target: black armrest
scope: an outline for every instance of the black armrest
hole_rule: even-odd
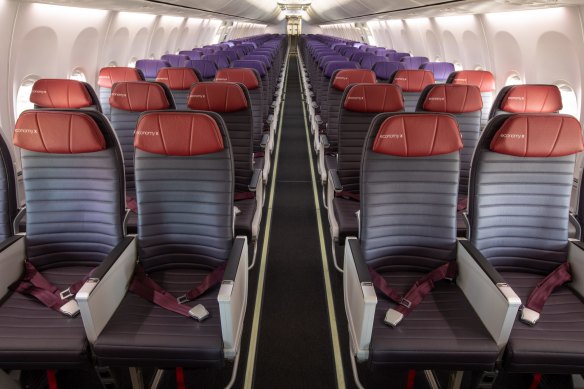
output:
[[[264,149],[268,145],[270,138],[270,134],[268,133],[264,133],[260,142],[260,147]]]
[[[241,237],[237,237],[234,241],[227,263],[225,271],[223,281],[233,281],[235,280],[241,256],[244,248],[245,238]]]
[[[338,175],[338,173],[336,169],[330,169],[328,173],[331,179],[333,186],[334,191],[338,193],[343,191],[343,187],[341,184],[340,179]]]
[[[105,275],[120,256],[126,249],[130,244],[133,241],[134,237],[124,237],[112,251],[108,255],[106,259],[99,265],[94,269],[91,275],[91,278],[100,279]]]
[[[326,134],[320,134],[320,142],[323,146],[326,149],[330,147],[330,143]]]
[[[262,170],[260,169],[254,169],[254,172],[250,181],[248,188],[251,192],[255,192],[257,188],[260,178],[261,180],[262,174]]]
[[[2,251],[4,250],[16,242],[20,239],[24,238],[24,236],[22,235],[12,235],[14,236],[9,237],[0,243],[0,251]]]
[[[507,283],[504,279],[492,265],[469,240],[458,240],[465,249],[473,258],[475,261],[484,272],[494,284]]]
[[[371,283],[372,281],[368,268],[362,255],[360,243],[358,239],[348,239],[347,242],[349,245],[356,269],[359,280],[362,284],[364,282]]]

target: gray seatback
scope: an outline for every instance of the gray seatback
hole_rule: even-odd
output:
[[[233,160],[229,137],[221,119],[216,113],[195,111],[184,112],[161,111],[145,113],[140,119],[136,133],[136,182],[138,209],[139,258],[147,272],[174,267],[203,266],[215,267],[227,260],[233,240],[233,197],[234,193]]]
[[[489,115],[493,102],[493,94],[496,88],[494,76],[491,72],[483,70],[464,70],[450,73],[446,82],[448,84],[471,85],[477,86],[480,89],[483,102],[483,107],[481,113],[481,131],[484,129],[489,119]]]
[[[230,139],[234,162],[235,192],[249,192],[248,188],[253,172],[253,145],[252,141],[253,131],[253,119],[249,95],[245,86],[238,83],[213,81],[215,82],[202,82],[193,84],[190,94],[189,105],[190,109],[214,112],[219,114],[224,122]]]
[[[434,77],[432,72],[420,69],[416,70],[407,70],[401,69],[393,73],[390,77],[389,82],[401,87],[404,99],[405,109],[406,112],[415,112],[417,104],[422,91],[429,85],[434,84]]]
[[[111,112],[111,122],[121,145],[124,158],[127,191],[129,196],[133,196],[135,190],[134,179],[134,133],[139,116],[146,111],[174,108],[174,102],[170,91],[165,84],[154,82],[136,81],[134,82],[122,82],[114,84],[110,98]]]
[[[568,221],[573,172],[576,152],[582,149],[581,129],[577,120],[567,115],[516,114],[512,115],[500,115],[490,121],[480,138],[472,163],[469,190],[469,205],[470,237],[473,244],[499,269],[549,273],[558,263],[566,260],[568,244]]]
[[[190,89],[193,83],[199,82],[202,78],[198,75],[196,70],[192,68],[180,67],[173,68],[163,68],[159,70],[155,81],[165,84],[170,90],[177,110],[186,110],[187,108]]]
[[[141,70],[135,68],[125,67],[105,67],[100,70],[98,78],[99,94],[99,99],[102,109],[103,114],[109,119],[111,118],[111,108],[109,103],[109,99],[111,94],[111,89],[114,84],[119,82],[138,81],[144,81],[144,76]]]
[[[445,84],[434,84],[426,87],[422,92],[415,111],[425,112],[450,113],[457,119],[464,145],[461,155],[460,184],[459,191],[460,195],[466,195],[468,190],[468,182],[471,159],[478,141],[481,129],[481,118],[482,100],[480,90],[477,86],[471,85]]]
[[[96,112],[38,110],[24,112],[17,121],[14,137],[14,144],[21,148],[22,168],[27,211],[26,242],[28,259],[40,270],[55,266],[97,264],[103,260],[122,238],[122,222],[124,214],[124,176],[122,156],[115,134],[104,116]]]
[[[399,87],[389,84],[352,84],[347,87],[343,95],[339,118],[338,149],[338,163],[337,170],[343,190],[347,192],[359,193],[361,161],[364,141],[374,117],[380,113],[387,112],[402,112],[404,107],[403,98]]]
[[[459,169],[460,162],[459,153],[462,143],[456,121],[451,115],[414,113],[410,114],[380,114],[373,121],[364,145],[361,175],[360,228],[360,238],[365,262],[376,268],[389,266],[425,272],[455,258],[456,242],[456,221]]]

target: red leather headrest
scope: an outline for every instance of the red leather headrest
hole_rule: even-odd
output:
[[[376,83],[376,77],[375,73],[371,70],[361,69],[341,69],[335,76],[332,86],[336,89],[340,91],[344,91],[347,86],[354,83]]]
[[[34,83],[29,100],[36,105],[45,108],[54,108],[75,109],[87,107],[91,106],[95,104],[92,100],[91,96],[88,91],[86,86],[81,82],[75,80],[61,79],[40,79]]]
[[[582,129],[577,119],[568,115],[530,115],[518,114],[510,117],[504,122],[492,139],[490,146],[490,151],[521,157],[558,157],[577,153],[584,150],[584,144],[582,138]]]
[[[141,116],[136,129],[134,143],[135,148],[151,153],[173,156],[189,156],[213,153],[223,150],[224,146],[220,130],[215,120],[211,117],[205,114],[193,112],[152,112]]]
[[[452,82],[453,84],[472,85],[479,87],[481,92],[493,92],[496,88],[495,79],[492,73],[488,71],[480,70],[467,70],[455,72]]]
[[[248,90],[253,90],[259,88],[259,82],[255,74],[252,69],[248,68],[225,68],[217,71],[214,81],[221,82],[236,82],[244,84]]]
[[[200,81],[197,77],[195,71],[191,68],[180,68],[161,68],[157,74],[156,81],[163,83],[168,86],[172,90],[186,90],[190,89],[191,85],[196,82]]]
[[[424,111],[452,113],[455,114],[460,113],[480,111],[483,106],[482,98],[478,87],[473,85],[440,84],[433,86],[426,96],[423,105]]]
[[[104,137],[97,124],[90,116],[82,112],[76,113],[52,111],[26,111],[20,115],[17,121],[13,135],[13,142],[15,146],[31,151],[48,153],[69,154],[87,153],[100,151],[106,149],[106,143]]]
[[[387,118],[381,125],[373,145],[373,152],[403,157],[422,157],[452,153],[463,148],[462,140],[457,122],[452,116],[440,114],[415,114],[411,115],[398,115]]]
[[[346,95],[343,107],[347,110],[358,112],[370,113],[395,112],[402,111],[404,107],[403,97],[400,88],[393,84],[358,84],[353,86]]]
[[[153,83],[140,81],[134,82],[122,82],[114,84],[109,101],[112,108],[135,112],[141,112],[151,110],[160,110],[169,108],[170,104],[164,90],[160,85]]]
[[[124,67],[107,67],[101,69],[99,73],[98,80],[98,86],[111,89],[114,84],[119,82],[138,81],[143,81],[143,78],[140,73],[136,68]]]
[[[394,75],[392,83],[400,86],[404,92],[418,92],[422,91],[425,87],[435,82],[434,76],[432,72],[424,70],[398,70]]]
[[[562,103],[560,91],[555,85],[517,85],[510,88],[507,92],[501,103],[500,109],[507,112],[514,113],[558,113],[562,108]]]
[[[240,85],[236,83],[226,82],[205,82],[194,84],[191,89],[187,106],[191,109],[211,111],[221,113],[233,112],[245,109],[249,106],[245,95]]]

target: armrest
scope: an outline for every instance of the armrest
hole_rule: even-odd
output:
[[[265,149],[269,142],[270,138],[270,134],[268,133],[264,133],[261,140],[260,145],[261,148]]]
[[[26,206],[21,207],[18,212],[13,221],[13,230],[15,234],[19,233],[20,231],[20,224],[26,215]]]
[[[338,173],[336,169],[330,169],[328,173],[330,183],[332,184],[332,189],[333,187],[334,191],[338,193],[343,191],[343,187],[341,184],[340,179],[338,175]]]
[[[247,238],[244,236],[238,236],[235,240],[229,257],[222,282],[217,299],[218,299],[220,313],[222,334],[224,346],[224,354],[226,358],[233,359],[237,354],[240,342],[247,302],[248,286],[248,249]]]
[[[571,241],[569,245],[568,256],[568,261],[570,262],[570,266],[572,275],[572,280],[569,286],[576,291],[580,296],[584,296],[584,243],[577,241]]]
[[[267,116],[269,117],[266,119],[266,123],[271,124],[274,120],[274,115],[272,114]]]
[[[311,104],[312,108],[317,109],[318,107],[318,105],[314,100]]]
[[[321,134],[319,135],[320,139],[320,142],[323,146],[326,150],[327,149],[330,147],[330,143],[326,134]]]
[[[112,251],[106,260],[93,272],[92,276],[82,287],[75,297],[78,304],[88,340],[93,344],[125,296],[132,277],[137,259],[137,240],[132,237],[125,237]]]
[[[323,121],[321,115],[315,115],[315,120],[316,122],[319,126],[323,124]]]
[[[345,245],[344,263],[343,284],[345,306],[348,322],[352,351],[356,356],[359,361],[368,359],[369,350],[377,301],[376,294],[366,265],[361,254],[361,248],[358,239],[354,237],[347,237]]]
[[[251,192],[255,192],[262,176],[262,170],[260,169],[254,169],[254,172],[250,181],[248,188]]]
[[[475,311],[501,350],[505,347],[517,315],[521,302],[519,298],[483,255],[468,241],[460,239],[457,245],[457,253],[458,275],[456,282]]]
[[[23,235],[16,235],[6,239],[6,240],[1,243],[0,250],[0,297],[5,296],[8,292],[10,286],[20,278],[24,270],[24,263],[26,256],[25,240]]]
[[[575,228],[575,235],[574,239],[581,240],[582,236],[582,229],[580,224],[578,220],[575,215],[571,212],[569,214],[569,221],[571,225]]]

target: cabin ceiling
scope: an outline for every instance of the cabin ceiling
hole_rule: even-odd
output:
[[[285,14],[296,10],[305,9],[304,20],[311,24],[339,23],[380,19],[403,19],[415,17],[424,17],[447,16],[462,14],[474,14],[552,7],[565,5],[584,4],[584,0],[24,0],[22,1],[133,12],[143,12],[191,17],[213,17],[224,20],[273,24],[283,19]]]

